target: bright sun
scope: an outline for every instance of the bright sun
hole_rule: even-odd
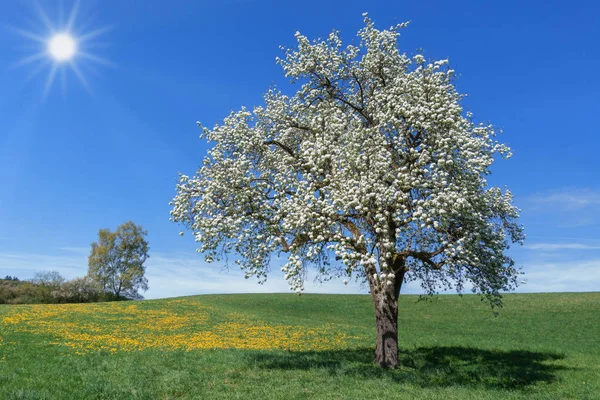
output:
[[[39,22],[35,23],[35,30],[31,31],[18,28],[11,28],[19,35],[38,43],[39,47],[38,51],[20,60],[16,65],[38,64],[31,76],[37,75],[40,71],[49,66],[49,70],[44,90],[44,98],[48,94],[57,75],[62,82],[63,95],[66,89],[67,71],[71,71],[83,86],[89,91],[89,86],[84,74],[84,68],[92,68],[92,64],[113,65],[108,61],[95,54],[90,53],[91,48],[96,46],[91,41],[108,31],[110,27],[104,27],[96,29],[83,31],[76,28],[76,21],[80,7],[80,0],[73,0],[72,8],[65,21],[62,5],[59,5],[58,16],[56,20],[50,17],[35,3],[35,10],[38,14]]]
[[[74,38],[68,34],[64,33],[59,33],[61,34],[56,34],[51,37],[48,42],[48,51],[53,58],[58,62],[68,61],[70,59],[75,55],[77,49],[76,42]]]

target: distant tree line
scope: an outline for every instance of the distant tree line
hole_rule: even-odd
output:
[[[115,232],[105,229],[100,229],[98,242],[92,243],[88,263],[88,274],[83,277],[78,277],[68,281],[57,271],[49,271],[37,272],[31,280],[20,280],[15,276],[7,276],[0,280],[0,304],[64,303],[78,303],[140,299],[144,298],[137,290],[148,290],[148,282],[145,276],[145,268],[144,263],[148,257],[148,243],[144,237],[148,234],[141,227],[130,221],[119,226]]]
[[[68,281],[57,271],[44,271],[42,272],[37,272],[33,278],[29,280],[19,280],[16,276],[9,279],[0,279],[0,304],[69,303],[78,303],[123,300],[128,299],[123,296],[117,296],[110,292],[105,292],[88,276],[75,278]]]

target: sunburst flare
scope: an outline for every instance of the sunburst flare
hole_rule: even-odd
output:
[[[44,88],[44,98],[48,95],[53,85],[56,75],[62,76],[65,80],[69,70],[88,91],[90,88],[81,66],[87,62],[104,65],[114,65],[109,61],[89,51],[95,45],[92,41],[108,31],[111,27],[105,27],[89,30],[82,30],[77,28],[76,24],[80,6],[80,1],[76,0],[71,8],[66,21],[53,21],[39,5],[35,4],[35,13],[41,24],[35,24],[44,31],[38,32],[25,30],[20,28],[12,28],[12,30],[22,37],[36,43],[38,47],[34,53],[26,56],[17,62],[16,66],[25,66],[35,64],[30,79],[37,75],[43,70],[47,70],[46,82]]]

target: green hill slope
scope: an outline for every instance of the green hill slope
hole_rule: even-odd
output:
[[[600,388],[600,293],[558,293],[554,294],[514,294],[505,296],[505,306],[497,318],[477,296],[442,296],[432,301],[419,301],[417,296],[400,296],[400,339],[402,367],[393,371],[383,371],[372,364],[374,341],[374,315],[370,297],[362,295],[297,295],[288,294],[208,295],[171,299],[77,305],[46,305],[0,306],[0,399],[178,399],[207,398],[340,399],[395,398],[454,399],[513,399],[517,398],[562,399],[599,399]]]

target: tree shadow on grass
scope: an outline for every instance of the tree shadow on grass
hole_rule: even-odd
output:
[[[400,356],[402,367],[394,370],[384,370],[373,364],[374,348],[367,348],[333,351],[283,352],[252,352],[247,354],[249,363],[261,369],[302,370],[321,370],[333,375],[343,375],[366,379],[390,379],[395,382],[416,384],[423,387],[472,386],[494,389],[523,389],[530,385],[540,382],[550,383],[556,379],[556,373],[567,368],[548,362],[563,359],[563,355],[546,352],[488,350],[458,346],[418,347],[412,350],[401,349]]]

